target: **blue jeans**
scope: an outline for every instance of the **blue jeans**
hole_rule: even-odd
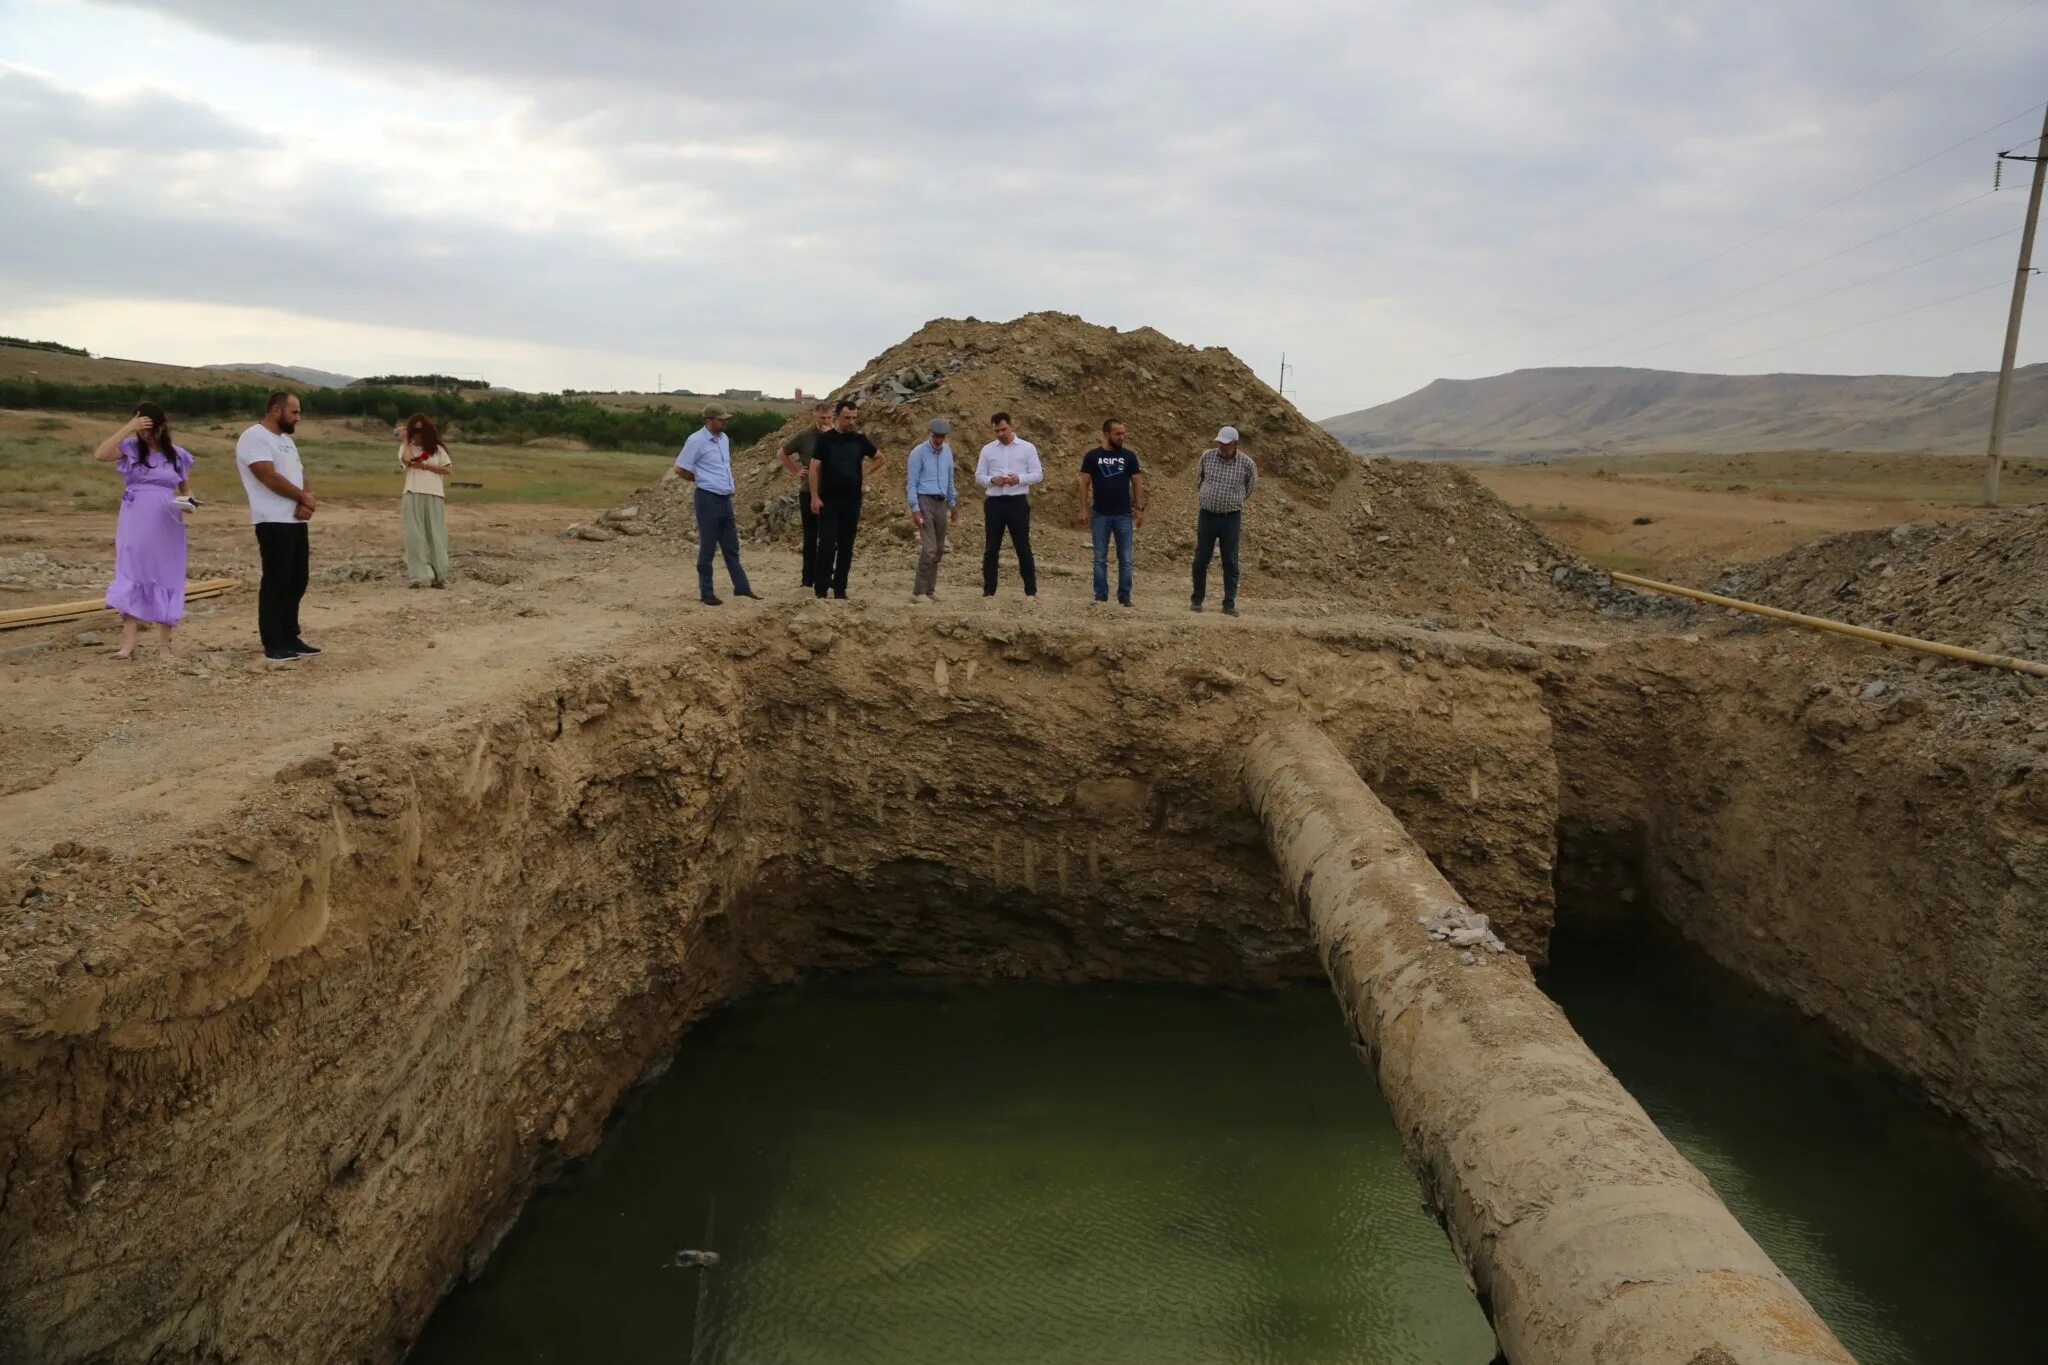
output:
[[[750,585],[740,562],[737,524],[731,495],[713,494],[698,488],[693,490],[693,507],[699,535],[697,566],[701,597],[713,596],[713,555],[722,552],[735,595],[751,592]]]
[[[1240,512],[1219,513],[1206,510],[1198,510],[1197,540],[1192,579],[1192,602],[1198,605],[1205,600],[1209,565],[1213,553],[1220,547],[1225,606],[1234,605],[1239,581],[1239,552],[1242,520]]]
[[[1095,600],[1107,600],[1107,555],[1110,536],[1114,534],[1119,562],[1118,599],[1128,603],[1132,592],[1133,517],[1129,514],[1117,515],[1093,514],[1092,519],[1093,557],[1093,585]]]

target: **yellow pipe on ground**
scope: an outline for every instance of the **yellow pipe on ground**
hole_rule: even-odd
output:
[[[1623,573],[1616,572],[1609,575],[1615,582],[1739,610],[1807,627],[1882,644],[1947,657],[1982,666],[2001,668],[2040,677],[2048,677],[2048,664],[2009,656],[1993,654],[1799,613]]]

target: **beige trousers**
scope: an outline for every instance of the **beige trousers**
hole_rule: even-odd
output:
[[[943,496],[920,495],[918,508],[924,515],[924,524],[920,531],[920,548],[913,586],[913,595],[932,595],[935,590],[938,568],[946,549],[951,510]]]

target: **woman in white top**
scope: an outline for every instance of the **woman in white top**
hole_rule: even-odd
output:
[[[410,588],[446,588],[451,573],[445,521],[445,477],[452,472],[452,459],[433,422],[425,414],[416,414],[407,421],[398,457],[405,476],[402,511],[404,551]]]

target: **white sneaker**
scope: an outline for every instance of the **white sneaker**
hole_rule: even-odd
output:
[[[922,594],[913,593],[910,599],[911,604],[916,605],[928,604],[932,598]]]

